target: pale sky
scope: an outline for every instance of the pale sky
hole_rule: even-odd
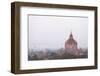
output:
[[[64,48],[65,41],[69,38],[70,32],[72,31],[73,36],[76,41],[77,41],[78,45],[78,47],[85,48],[89,47],[88,46],[88,18],[86,17],[71,17],[55,16],[51,16],[35,15],[30,15],[29,18],[29,48],[32,49],[47,49],[45,48],[55,49]]]

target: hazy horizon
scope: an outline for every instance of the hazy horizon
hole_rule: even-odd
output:
[[[52,16],[41,16],[35,15],[37,16],[32,15],[30,16],[29,17],[29,34],[28,32],[29,36],[29,49],[44,49],[49,48],[53,49],[64,48],[65,41],[69,38],[70,32],[72,32],[74,39],[77,41],[79,49],[80,48],[87,48],[88,46],[88,18],[86,17],[62,17],[58,16],[60,17]]]

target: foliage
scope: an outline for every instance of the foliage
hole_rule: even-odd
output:
[[[32,49],[28,51],[28,60],[46,60],[59,59],[70,59],[83,58],[87,58],[88,56],[88,52],[87,51],[89,50],[85,49],[81,50],[82,51],[78,50],[72,50],[68,49],[66,50],[62,48],[61,48],[57,50],[44,49],[46,50],[37,50],[39,51],[35,50]],[[79,51],[77,52],[79,53],[75,54],[69,51]]]

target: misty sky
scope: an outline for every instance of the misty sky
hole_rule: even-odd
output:
[[[71,17],[55,16],[51,16],[35,15],[30,15],[29,18],[29,48],[32,49],[45,49],[49,48],[54,49],[64,48],[65,41],[69,38],[70,32],[72,32],[74,38],[77,42],[78,43],[78,47],[85,48],[89,47],[88,46],[88,18],[86,17]]]

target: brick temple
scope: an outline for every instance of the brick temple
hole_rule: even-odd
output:
[[[77,46],[78,45],[76,40],[74,38],[72,32],[71,32],[68,39],[65,41],[65,48],[66,52],[68,52],[72,54],[78,54],[79,52],[79,50]]]

